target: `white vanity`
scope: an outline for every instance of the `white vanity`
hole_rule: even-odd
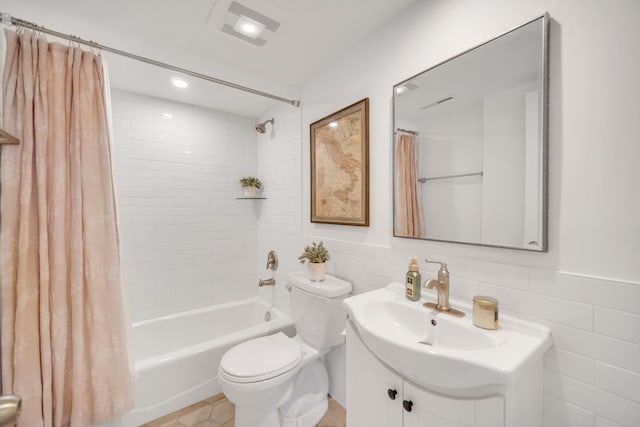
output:
[[[403,286],[393,283],[385,288],[348,298],[344,302],[349,318],[347,329],[347,426],[352,427],[472,427],[542,427],[542,356],[551,344],[549,328],[508,316],[501,316],[499,329],[494,331],[482,329],[472,325],[471,305],[454,300],[451,305],[467,314],[459,318],[423,307],[424,299],[414,302],[404,299]]]

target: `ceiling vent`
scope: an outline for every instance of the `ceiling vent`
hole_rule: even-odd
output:
[[[290,20],[290,15],[284,11],[263,0],[216,0],[208,21],[210,27],[255,46],[264,46],[273,36],[285,21]]]

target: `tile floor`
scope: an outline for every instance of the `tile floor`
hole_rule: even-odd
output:
[[[145,424],[140,427],[234,427],[235,408],[233,403],[229,402],[223,394],[219,394],[210,398]],[[346,427],[346,410],[341,405],[331,398],[329,400],[329,410],[317,427]]]

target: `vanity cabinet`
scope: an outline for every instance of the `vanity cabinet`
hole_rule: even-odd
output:
[[[421,388],[401,377],[378,360],[366,347],[357,334],[352,324],[348,321],[347,326],[347,427],[505,427],[504,415],[505,411],[504,396],[498,394],[481,398],[457,398],[440,395]]]

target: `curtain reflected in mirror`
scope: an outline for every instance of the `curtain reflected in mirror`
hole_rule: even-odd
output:
[[[395,152],[396,190],[395,229],[395,235],[403,237],[414,237],[418,238],[423,237],[423,220],[421,206],[421,199],[418,187],[418,169],[416,136],[413,132],[402,130],[396,131]]]

